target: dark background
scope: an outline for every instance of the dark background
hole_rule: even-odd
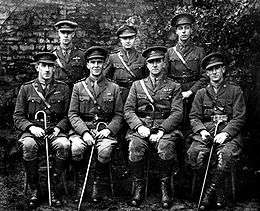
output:
[[[76,35],[75,44],[84,50],[93,45],[103,45],[112,50],[119,44],[115,32],[120,25],[126,23],[135,25],[139,32],[136,44],[137,49],[141,51],[146,47],[156,44],[164,45],[168,47],[174,45],[177,40],[173,30],[170,25],[171,18],[176,14],[183,11],[192,13],[196,18],[195,32],[193,40],[196,44],[204,47],[207,53],[218,50],[222,51],[227,57],[229,62],[228,79],[242,86],[248,109],[247,122],[243,131],[245,142],[244,155],[242,167],[246,175],[247,184],[255,186],[256,174],[256,170],[260,168],[260,85],[260,0],[166,0],[160,1],[150,0],[34,0],[0,0],[0,130],[1,160],[0,165],[4,165],[5,158],[9,163],[13,152],[12,146],[16,139],[16,134],[13,127],[12,116],[17,93],[21,84],[36,77],[36,72],[31,64],[33,55],[40,51],[49,51],[59,44],[54,25],[58,20],[66,18],[76,21],[79,25]]]

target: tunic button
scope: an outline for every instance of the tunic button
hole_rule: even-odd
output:
[[[215,112],[217,109],[218,108],[214,108]]]
[[[96,108],[99,110],[102,108],[99,106]]]

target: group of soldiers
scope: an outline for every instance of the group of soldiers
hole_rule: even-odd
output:
[[[137,28],[129,25],[123,25],[116,33],[122,46],[110,53],[103,46],[92,46],[84,52],[75,48],[72,42],[78,24],[66,19],[55,24],[60,40],[60,46],[53,52],[42,52],[35,55],[34,62],[38,75],[36,79],[23,84],[19,92],[13,117],[16,128],[22,132],[18,142],[23,154],[24,165],[32,195],[30,199],[30,207],[35,207],[39,204],[38,155],[44,145],[43,138],[48,138],[50,148],[54,156],[54,160],[51,196],[52,204],[60,206],[62,202],[56,187],[61,181],[61,175],[70,163],[77,174],[74,197],[77,203],[82,192],[82,179],[86,165],[85,154],[93,145],[97,151],[93,188],[91,198],[95,203],[106,197],[109,180],[109,165],[113,148],[119,144],[128,149],[125,153],[128,157],[128,166],[132,173],[134,191],[130,204],[139,207],[144,197],[145,182],[144,175],[145,158],[149,150],[155,151],[158,156],[162,207],[169,208],[171,204],[170,176],[174,165],[177,161],[177,144],[189,136],[193,141],[187,153],[188,159],[192,168],[197,169],[203,168],[211,146],[214,142],[217,159],[212,178],[207,186],[199,210],[205,210],[213,206],[221,207],[225,205],[222,191],[224,178],[231,167],[238,159],[242,146],[240,131],[245,119],[245,105],[241,89],[237,86],[230,84],[225,80],[226,66],[226,58],[220,53],[216,52],[205,56],[204,49],[194,45],[191,40],[195,18],[190,14],[183,13],[175,16],[171,23],[178,37],[177,45],[168,49],[162,46],[153,46],[146,49],[142,54],[137,51],[134,46],[137,35]],[[45,130],[42,122],[34,116],[40,109],[46,113],[48,127],[52,130]],[[222,122],[216,130],[216,125],[218,121]]]

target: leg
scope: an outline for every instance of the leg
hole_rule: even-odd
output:
[[[52,203],[57,206],[61,206],[61,201],[58,199],[60,198],[58,192],[60,186],[62,182],[62,179],[65,173],[65,170],[67,166],[67,163],[69,154],[70,146],[70,141],[65,137],[58,137],[54,140],[52,141],[51,146],[55,153],[55,158],[54,167],[53,180],[54,182],[52,186],[53,189],[52,194]]]
[[[102,139],[97,142],[98,157],[96,161],[95,172],[95,179],[93,187],[92,198],[93,202],[98,202],[101,197],[102,199],[101,192],[103,196],[105,196],[107,192],[107,188],[109,183],[109,173],[110,175],[109,169],[109,165],[110,163],[112,150],[116,143],[116,140],[105,138],[107,139]]]
[[[75,135],[70,136],[69,139],[71,141],[71,145],[72,163],[73,167],[75,171],[75,180],[74,189],[76,192],[77,193],[73,194],[75,198],[74,202],[77,203],[78,203],[81,195],[83,182],[82,185],[81,182],[84,181],[84,175],[85,177],[83,165],[84,167],[87,164],[83,163],[84,153],[87,148],[87,146],[85,142],[83,141],[79,135],[73,134]]]
[[[132,172],[133,178],[133,188],[134,186],[133,196],[131,201],[131,205],[137,207],[135,206],[139,206],[144,196],[144,169],[145,163],[144,159],[145,153],[148,148],[146,141],[137,136],[132,136],[134,137],[129,138],[129,155],[130,167]]]
[[[20,145],[22,149],[24,165],[26,173],[28,183],[31,190],[32,194],[30,198],[29,206],[32,208],[36,207],[38,203],[38,194],[39,190],[38,177],[38,162],[37,155],[39,147],[37,143],[34,138],[30,137],[26,137],[19,140]]]
[[[160,173],[161,189],[161,199],[162,207],[165,208],[169,208],[170,206],[171,201],[170,196],[170,183],[172,170],[174,161],[176,162],[177,160],[176,145],[176,140],[169,140],[166,135],[161,138],[161,139],[158,144],[157,148],[159,159],[159,169]]]
[[[218,156],[218,163],[217,170],[223,172],[223,180],[220,181],[219,184],[216,189],[216,207],[221,208],[225,207],[225,202],[224,189],[225,185],[224,184],[225,178],[228,174],[226,173],[231,172],[233,175],[232,168],[234,166],[238,159],[241,152],[241,150],[240,146],[238,146],[234,140],[231,141],[221,146],[219,146],[217,154]],[[232,179],[232,191],[233,193],[234,183],[233,176]]]

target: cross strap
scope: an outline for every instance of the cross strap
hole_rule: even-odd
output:
[[[140,80],[140,83],[142,87],[150,102],[153,104],[154,102],[153,98],[152,98],[147,89],[147,86],[146,88],[144,81],[142,80],[144,79]]]
[[[38,95],[44,103],[47,108],[50,109],[51,107],[51,106],[47,101],[41,92],[38,91],[36,86],[35,85],[34,83],[33,85],[32,85],[34,89]]]
[[[88,88],[85,81],[82,81],[82,84],[88,94],[94,103],[95,104],[97,104],[97,101]]]
[[[136,76],[127,65],[123,59],[120,54],[120,52],[117,53],[117,54],[121,62],[126,69],[129,73],[129,74],[135,78],[136,78]]]
[[[190,68],[185,60],[181,54],[177,51],[176,46],[174,46],[173,49],[176,54],[181,61],[188,70],[191,70],[191,68]]]

